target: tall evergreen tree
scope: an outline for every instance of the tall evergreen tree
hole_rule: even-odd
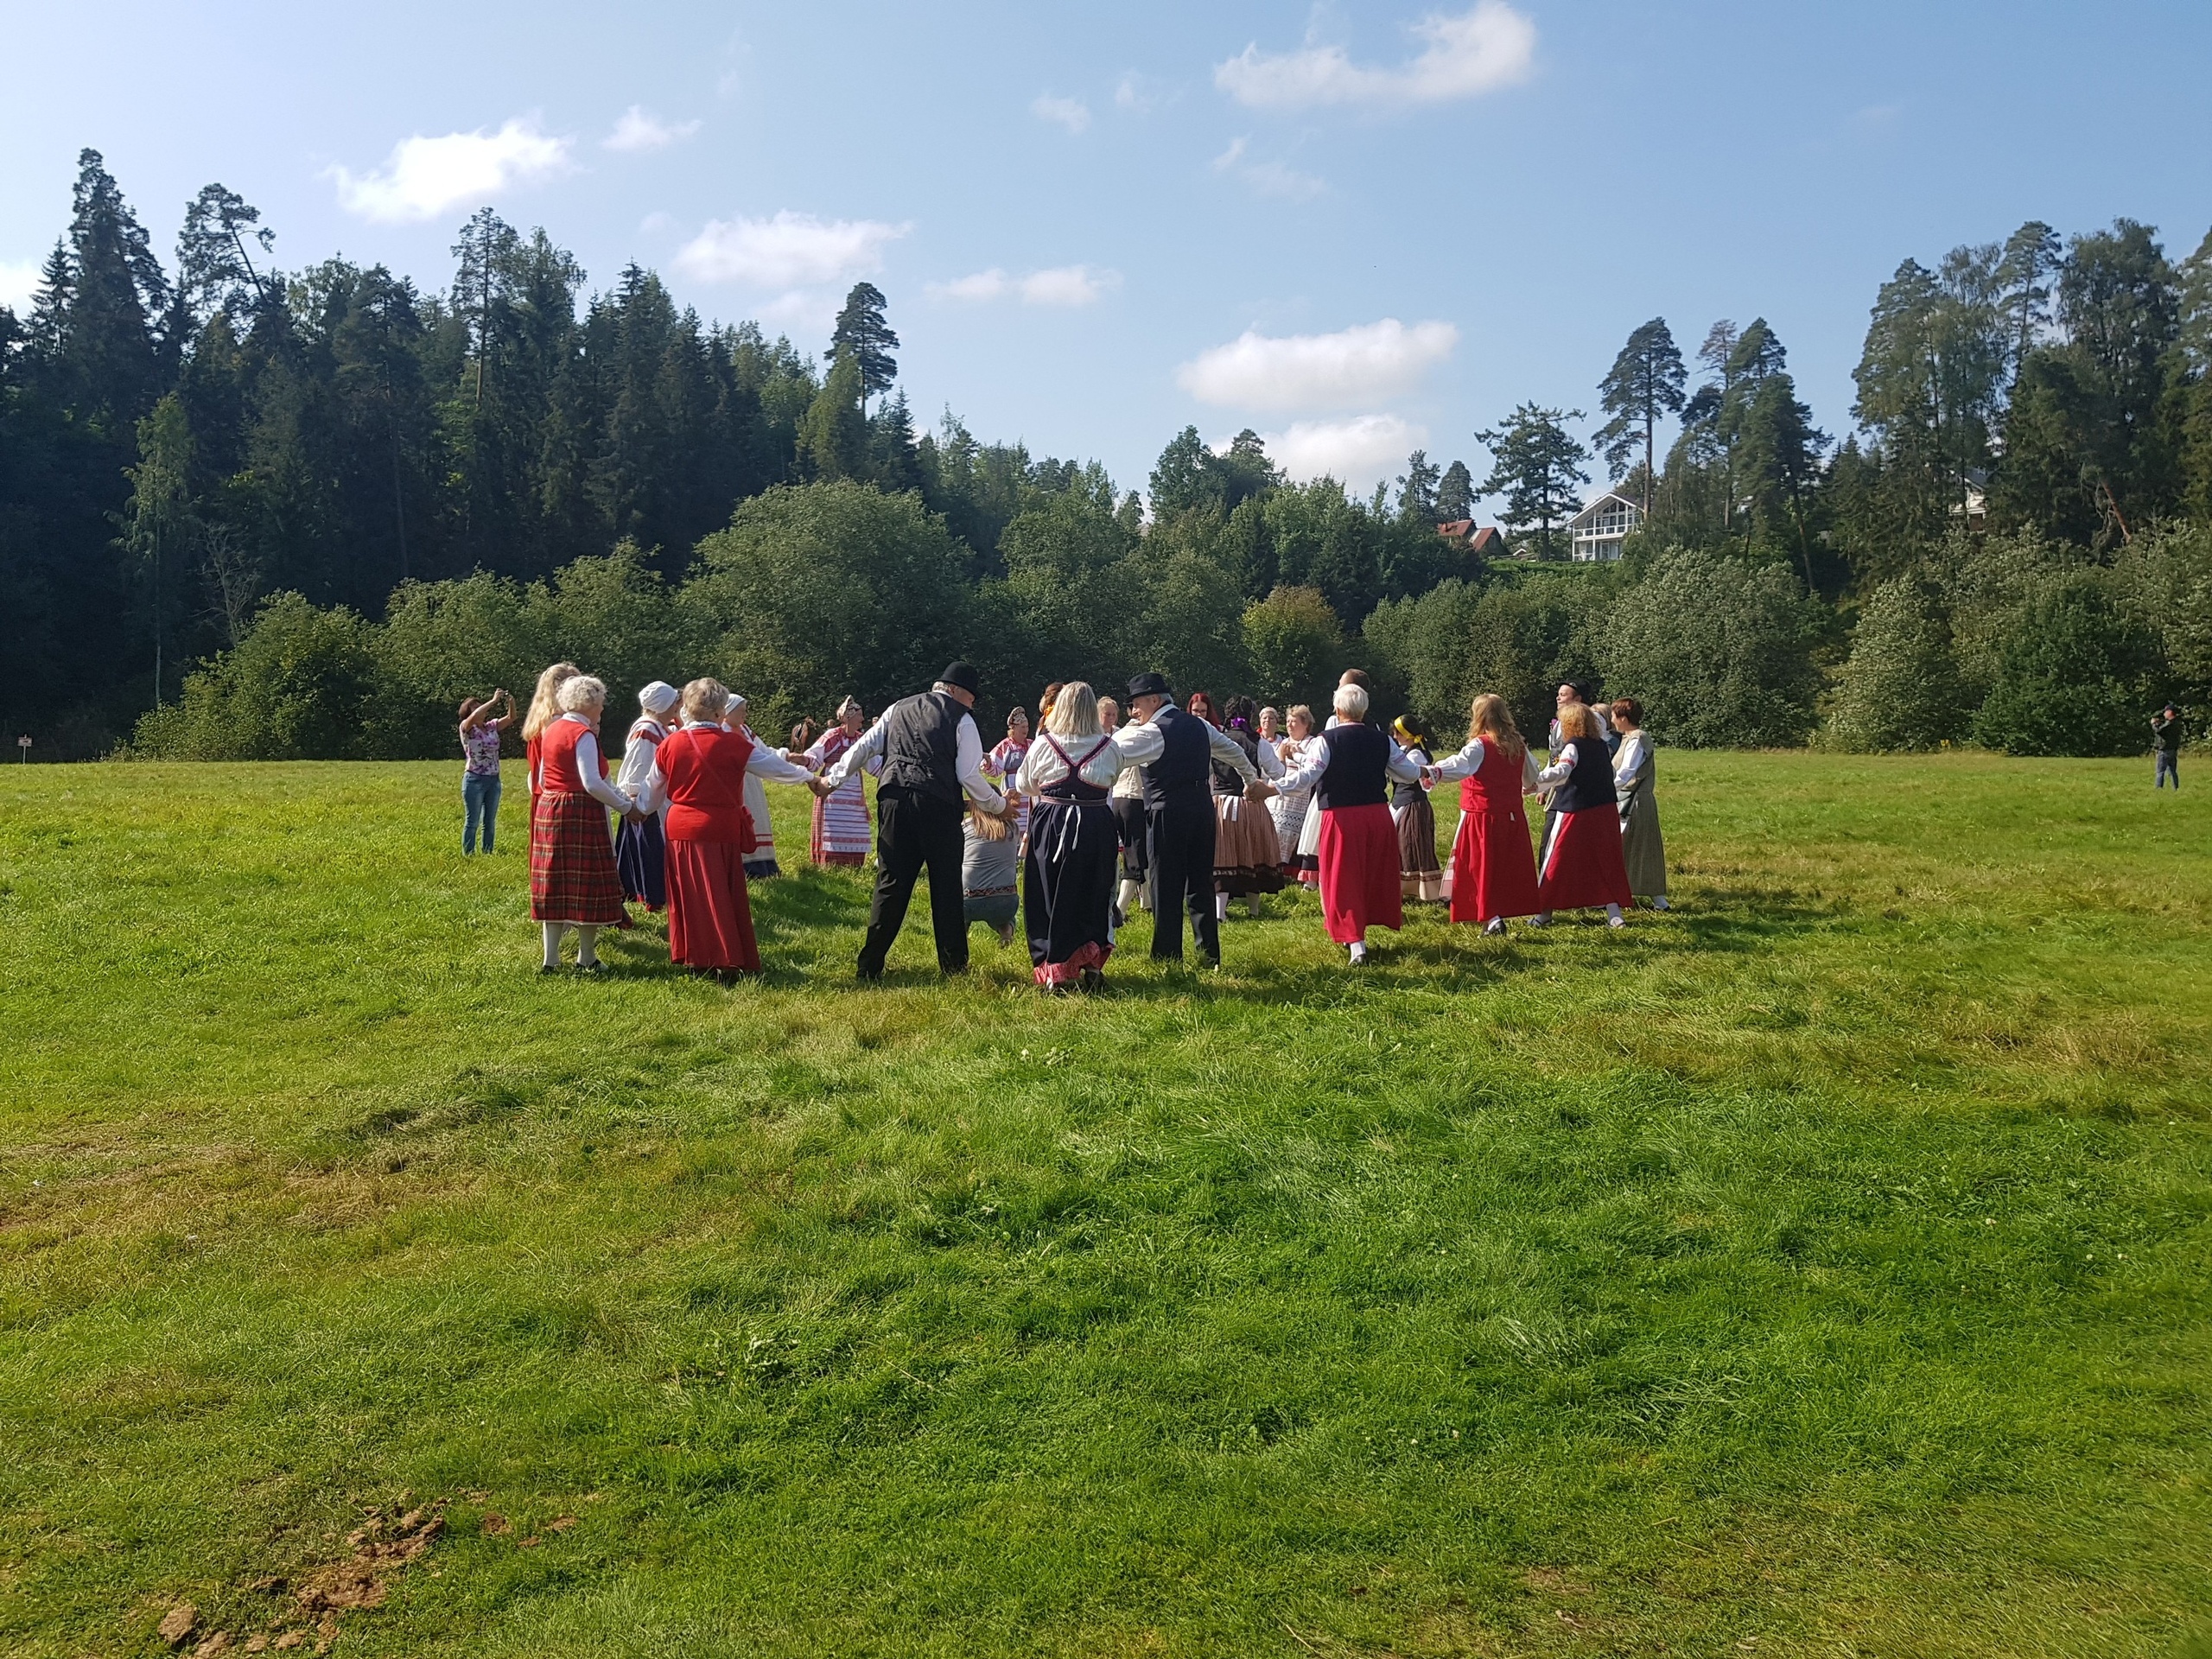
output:
[[[1440,520],[1439,493],[1441,470],[1428,461],[1425,449],[1414,451],[1408,460],[1408,472],[1396,480],[1399,486],[1398,515],[1407,524],[1432,528]]]
[[[1464,462],[1455,459],[1445,471],[1438,485],[1436,510],[1440,523],[1471,519],[1476,497],[1471,474]]]
[[[219,182],[204,187],[187,208],[177,250],[177,288],[183,311],[195,328],[219,309],[250,315],[276,295],[277,276],[270,264],[276,232],[259,225],[260,212]],[[266,270],[256,265],[252,250],[259,249]]]
[[[1644,466],[1643,510],[1648,518],[1652,507],[1651,481],[1656,464],[1655,429],[1662,417],[1681,411],[1685,403],[1686,367],[1664,318],[1654,318],[1633,331],[1600,385],[1601,406],[1612,417],[1595,438],[1613,478],[1618,480],[1629,467],[1640,439]]]
[[[1583,419],[1582,411],[1545,408],[1524,403],[1497,429],[1474,435],[1493,454],[1493,470],[1480,489],[1483,495],[1505,498],[1505,522],[1515,530],[1535,528],[1539,557],[1554,557],[1554,525],[1573,516],[1579,505],[1578,486],[1588,483],[1588,450],[1566,430],[1565,421]]]
[[[871,283],[862,280],[852,288],[835,324],[831,341],[832,354],[850,353],[858,366],[861,391],[860,403],[864,415],[867,397],[887,391],[897,378],[897,362],[891,353],[901,344],[898,336],[888,326],[885,317],[887,302],[883,294]]]

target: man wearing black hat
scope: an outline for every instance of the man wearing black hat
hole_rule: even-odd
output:
[[[983,748],[971,713],[979,683],[977,670],[967,662],[950,663],[930,691],[894,702],[811,786],[817,795],[827,796],[871,759],[881,758],[878,792],[878,875],[857,973],[863,982],[880,979],[889,948],[902,927],[917,875],[926,867],[931,884],[931,911],[939,968],[946,975],[964,972],[968,965],[968,938],[962,876],[963,792],[994,817],[1004,814],[1006,801],[982,772]]]
[[[1153,958],[1179,963],[1183,957],[1182,925],[1174,907],[1179,900],[1187,911],[1201,956],[1208,966],[1220,966],[1220,948],[1213,898],[1216,819],[1211,782],[1212,762],[1218,760],[1243,776],[1250,801],[1262,801],[1274,792],[1235,741],[1205,721],[1177,707],[1165,677],[1149,671],[1131,679],[1128,706],[1134,719],[1113,734],[1117,749],[1142,766],[1154,928]]]

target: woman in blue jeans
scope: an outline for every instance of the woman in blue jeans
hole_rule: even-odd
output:
[[[518,717],[510,694],[502,689],[480,702],[467,698],[460,705],[460,736],[465,756],[463,791],[466,814],[463,842],[464,855],[474,854],[480,822],[483,851],[488,855],[493,852],[495,827],[501,788],[500,763],[501,734]]]

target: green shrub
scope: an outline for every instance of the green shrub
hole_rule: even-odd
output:
[[[2084,571],[2047,587],[2016,613],[2013,626],[1998,645],[1995,679],[1974,720],[1974,736],[1986,747],[2019,755],[2079,756],[2136,753],[2147,747],[2146,721],[2156,646],[2145,627],[2114,601],[2100,576]]]
[[[1622,592],[1605,625],[1602,658],[1608,691],[1640,700],[1655,737],[1686,747],[1786,747],[1802,743],[1812,727],[1819,677],[1811,655],[1820,628],[1820,608],[1803,596],[1795,575],[1784,567],[1719,552],[1678,549],[1655,558],[1646,579]]]
[[[267,600],[240,644],[188,677],[180,704],[149,714],[140,723],[134,746],[143,753],[175,759],[286,760],[364,758],[375,751],[371,731],[378,713],[378,677],[372,625],[347,608],[320,609],[296,593],[284,593]]]
[[[1823,735],[1830,747],[1847,750],[1887,752],[1930,749],[1964,734],[1974,715],[1954,653],[1948,615],[1941,594],[1926,581],[1901,576],[1877,588],[1863,607]]]

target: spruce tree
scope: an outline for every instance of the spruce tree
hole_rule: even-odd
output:
[[[1565,421],[1583,418],[1583,411],[1542,408],[1531,403],[1519,405],[1500,429],[1476,433],[1477,439],[1493,452],[1493,468],[1480,489],[1483,495],[1505,498],[1505,522],[1514,529],[1535,528],[1539,557],[1554,558],[1554,524],[1573,517],[1578,504],[1577,486],[1588,482],[1587,450],[1566,430]]]
[[[1476,496],[1471,472],[1463,461],[1455,459],[1445,471],[1438,485],[1436,511],[1440,523],[1468,520],[1472,518]]]

